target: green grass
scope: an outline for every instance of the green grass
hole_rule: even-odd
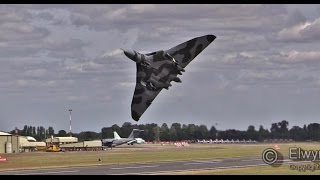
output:
[[[260,157],[264,149],[272,147],[275,144],[196,144],[192,144],[188,147],[176,147],[172,145],[167,145],[163,146],[157,145],[143,144],[145,145],[139,145],[129,146],[125,145],[117,147],[111,150],[104,151],[72,152],[59,153],[49,152],[38,152],[14,154],[4,154],[0,155],[7,158],[8,162],[0,162],[0,170],[18,169],[46,168],[51,167],[83,166],[105,164],[144,163],[162,161],[187,160],[198,159],[218,159],[236,157]],[[300,147],[304,149],[320,149],[319,143],[293,143],[289,144],[278,144],[281,148],[280,152],[287,156],[289,147]],[[101,163],[97,162],[100,157],[103,161]],[[259,174],[261,170],[252,171]],[[231,172],[237,173],[238,168]],[[260,169],[265,167],[256,167]],[[288,172],[292,174],[292,170]]]

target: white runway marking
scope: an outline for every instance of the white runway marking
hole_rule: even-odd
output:
[[[235,166],[225,166],[213,168],[208,168],[186,169],[177,170],[169,171],[162,171],[148,172],[132,173],[127,173],[111,174],[112,175],[141,175],[146,174],[155,175],[159,173],[170,173],[179,172],[192,171],[207,170],[211,170],[226,169],[241,168],[248,167],[263,166],[267,166],[267,164],[259,164],[255,165],[251,165]]]
[[[242,161],[248,162],[253,161],[262,161],[262,157],[261,159],[253,159],[241,160]]]
[[[183,165],[190,165],[205,164],[210,164],[222,162],[219,160],[212,160],[210,161],[194,161],[191,163],[186,163]]]
[[[17,175],[33,175],[48,174],[54,174],[65,173],[78,172],[81,170],[71,170],[69,171],[61,171],[47,172],[32,172],[28,173],[14,174]]]
[[[126,167],[112,168],[110,168],[116,170],[123,169],[128,169],[141,168],[148,168],[157,167],[160,165],[155,165],[151,166],[136,166]]]

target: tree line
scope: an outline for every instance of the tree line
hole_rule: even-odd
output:
[[[122,126],[115,124],[109,127],[102,127],[101,132],[85,131],[78,133],[73,133],[72,136],[77,137],[79,141],[85,141],[109,138],[113,138],[113,131],[115,131],[122,137],[128,137],[133,129],[145,130],[139,136],[147,141],[175,141],[188,140],[219,139],[249,140],[248,139],[259,141],[263,141],[267,139],[291,139],[297,141],[304,141],[308,140],[313,141],[320,141],[320,124],[316,123],[305,125],[303,127],[295,126],[289,129],[289,121],[283,120],[277,123],[272,123],[270,129],[264,128],[261,124],[257,130],[253,125],[248,126],[247,130],[239,130],[233,129],[221,130],[217,130],[215,126],[211,126],[209,130],[206,125],[172,123],[170,127],[164,122],[160,127],[157,123],[143,124],[133,124],[129,122],[122,123]],[[71,135],[64,130],[60,130],[55,134],[53,127],[49,127],[46,129],[40,125],[39,127],[25,125],[22,130],[14,130],[9,133],[25,136],[32,136],[39,141],[41,141],[52,136],[58,136],[62,137]]]

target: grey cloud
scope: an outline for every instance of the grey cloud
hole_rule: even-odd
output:
[[[76,57],[83,56],[83,52],[81,47],[87,45],[87,44],[78,39],[67,39],[59,40],[47,38],[50,34],[49,30],[45,28],[33,25],[29,22],[31,17],[26,17],[21,14],[15,14],[11,16],[12,12],[7,12],[4,16],[9,18],[4,21],[0,24],[0,44],[1,48],[0,52],[1,56],[6,57],[13,56],[18,56],[24,54],[24,56],[32,56],[42,51],[46,50],[50,51],[49,54],[54,57]]]
[[[45,20],[50,21],[54,19],[54,16],[51,14],[47,12],[42,12],[40,13],[36,16]]]
[[[299,51],[293,50],[289,52],[282,52],[278,55],[271,57],[270,59],[275,62],[284,63],[305,63],[306,65],[310,63],[312,63],[311,65],[315,65],[314,63],[320,63],[320,51]]]
[[[86,43],[79,39],[71,39],[73,38],[65,40],[66,39],[55,39],[45,40],[45,46],[44,48],[49,51],[50,51],[48,55],[53,57],[60,58],[70,58],[83,57],[84,55],[83,47],[88,46],[88,43]]]
[[[301,43],[310,42],[320,39],[320,19],[316,19],[315,21],[311,22],[307,22],[301,23],[291,27],[285,28],[278,32],[277,36],[276,36],[278,40],[288,42],[303,42]]]
[[[35,39],[41,39],[49,35],[49,31],[43,28],[37,27],[35,27],[25,22],[9,22],[5,23],[1,23],[0,26],[0,33],[1,37],[0,40],[3,41],[11,42],[28,41],[34,42]]]
[[[35,77],[41,77],[46,76],[47,72],[47,70],[42,68],[39,69],[31,70],[26,71],[25,74],[26,76]]]
[[[304,23],[308,20],[307,19],[300,11],[296,10],[288,17],[286,24],[286,27],[290,27],[294,26],[298,24]]]
[[[115,5],[0,5],[0,98],[6,104],[0,107],[3,121],[8,122],[4,128],[10,130],[16,126],[20,127],[32,119],[34,123],[53,126],[57,129],[66,129],[68,116],[66,109],[73,108],[76,120],[75,131],[90,130],[99,131],[103,127],[130,121],[130,106],[135,84],[136,65],[121,52],[118,48],[132,49],[142,52],[167,49],[194,37],[209,34],[217,35],[217,39],[208,47],[186,68],[186,72],[181,77],[183,84],[174,83],[170,90],[161,92],[151,108],[139,122],[144,123],[154,122],[158,123],[176,121],[183,123],[194,122],[195,117],[199,122],[209,125],[219,122],[219,129],[232,128],[246,129],[249,124],[270,126],[271,122],[286,118],[298,124],[306,123],[305,119],[314,120],[320,115],[318,110],[319,102],[314,101],[319,98],[320,79],[318,46],[319,32],[319,16],[314,5],[295,6],[291,5],[162,5]],[[19,114],[14,113],[16,108],[21,109]],[[308,21],[310,26],[301,28]],[[187,111],[184,107],[194,107]]]
[[[75,13],[72,13],[71,18],[72,22],[77,26],[86,25],[90,28],[93,28],[99,30],[117,28],[130,28],[143,26],[151,29],[155,29],[164,26],[161,24],[166,24],[167,27],[179,27],[179,30],[185,27],[193,29],[197,29],[197,27],[204,27],[208,28],[213,27],[217,29],[221,28],[225,29],[237,27],[242,28],[245,30],[252,28],[257,28],[267,23],[272,23],[274,24],[279,21],[277,16],[286,13],[282,11],[284,8],[279,6],[261,5],[180,5],[146,5],[148,8],[141,7],[136,5],[128,5],[120,6],[108,5],[102,6],[98,9],[91,6],[85,8],[80,5],[74,8]],[[274,10],[272,17],[264,18],[266,14],[262,13],[268,10]],[[196,20],[202,26],[193,26],[192,20]],[[242,21],[248,21],[252,20],[252,23],[248,24],[243,24]],[[220,19],[225,19],[223,23],[219,23]],[[272,28],[272,26],[267,26],[266,24],[265,28]],[[199,13],[189,13],[195,11]],[[254,21],[259,18],[260,21]],[[237,12],[233,10],[237,8]],[[100,23],[103,21],[108,23]]]

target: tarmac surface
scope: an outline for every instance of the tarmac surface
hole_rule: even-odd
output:
[[[87,166],[77,167],[55,168],[38,169],[28,170],[21,170],[1,171],[0,175],[144,175],[161,173],[166,172],[168,175],[170,172],[185,171],[190,171],[210,169],[223,169],[245,167],[258,166],[267,165],[262,161],[261,157],[253,157],[249,158],[236,158],[224,159],[202,160],[173,161],[165,161],[153,163],[148,163],[112,165],[107,165]]]

